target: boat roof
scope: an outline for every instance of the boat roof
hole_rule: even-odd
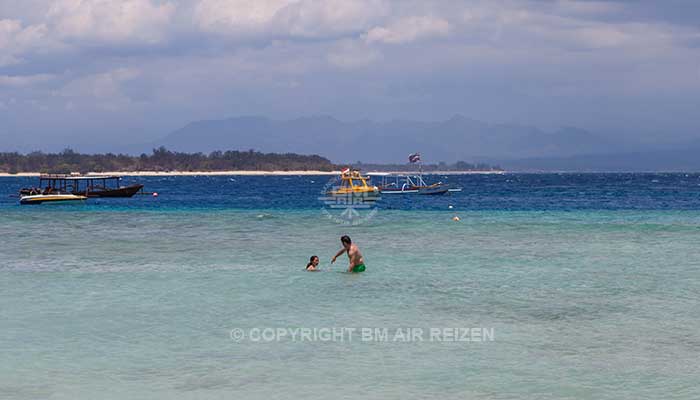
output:
[[[53,180],[83,180],[106,179],[121,179],[121,176],[113,175],[80,175],[58,174],[43,174],[38,178],[46,180],[46,179]]]
[[[421,175],[417,173],[404,173],[384,172],[374,172],[366,174],[370,176],[389,177],[417,177]]]

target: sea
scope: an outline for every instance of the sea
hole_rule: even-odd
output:
[[[124,183],[141,182],[149,194],[126,199],[93,199],[75,204],[18,205],[17,190],[37,184],[36,178],[0,177],[0,399],[698,399],[700,395],[700,174],[526,174],[506,173],[489,175],[430,175],[425,180],[459,185],[464,191],[441,196],[385,195],[373,202],[335,202],[323,193],[334,184],[331,176],[208,176],[124,177]],[[344,254],[332,265],[342,235],[349,235],[362,252],[367,269],[362,273],[347,273],[348,261]],[[311,255],[320,256],[320,272],[304,271]]]

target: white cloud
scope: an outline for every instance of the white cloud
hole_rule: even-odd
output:
[[[629,34],[625,31],[608,26],[591,26],[574,30],[571,35],[571,39],[577,42],[582,46],[588,48],[598,48],[617,47],[622,46],[633,41],[634,36]]]
[[[379,42],[390,44],[400,44],[414,41],[423,38],[441,36],[447,36],[450,31],[450,24],[445,19],[427,16],[414,16],[397,20],[385,27],[377,27],[370,29],[363,37],[368,43]]]
[[[194,9],[194,20],[198,27],[204,31],[226,33],[246,32],[250,33],[266,29],[268,24],[274,17],[276,13],[284,7],[298,1],[276,0],[260,0],[252,2],[245,0],[199,0]]]
[[[0,67],[22,63],[32,54],[44,54],[71,49],[79,50],[83,44],[100,45],[107,43],[121,43],[152,44],[167,39],[168,29],[176,7],[170,3],[153,4],[150,0],[123,0],[117,1],[95,0],[55,0],[46,6],[47,11],[33,18],[38,23],[31,24],[19,19],[0,19]]]
[[[89,75],[78,78],[70,82],[56,92],[57,96],[72,99],[68,101],[74,105],[81,103],[100,108],[110,110],[115,110],[122,108],[131,104],[132,100],[123,90],[123,84],[140,76],[142,72],[133,68],[116,68],[108,71]]]
[[[362,31],[379,17],[388,13],[389,9],[386,0],[330,0],[324,1],[302,0],[259,0],[252,2],[245,0],[200,0],[194,7],[194,22],[198,29],[206,32],[245,37],[265,35],[288,37],[321,37]]]
[[[0,22],[0,66],[12,65],[21,62],[23,54],[43,48],[48,48],[55,44],[48,36],[46,26],[42,24],[23,26],[22,22],[18,20],[2,19]]]
[[[588,15],[592,16],[608,14],[619,11],[621,7],[620,4],[616,4],[608,1],[589,1],[567,0],[559,0],[554,3],[554,7],[557,12],[583,16]]]
[[[381,58],[380,52],[362,42],[349,40],[346,40],[337,45],[328,55],[327,59],[330,64],[345,69],[352,69],[364,67],[369,65]]]
[[[560,9],[563,4],[579,13],[603,12],[604,6],[595,4],[583,5],[578,2],[559,2],[557,7],[544,10],[535,8],[531,9],[519,7],[507,8],[496,7],[491,4],[485,4],[478,7],[471,7],[463,12],[461,36],[472,38],[475,42],[505,51],[518,51],[524,49],[535,51],[594,50],[612,48],[625,49],[630,51],[642,49],[650,50],[669,49],[673,48],[672,37],[685,35],[680,28],[675,28],[661,24],[634,22],[611,22],[587,18],[579,18],[570,14],[574,13],[552,12]]]
[[[330,0],[322,2],[305,0],[286,6],[276,16],[276,23],[283,27],[284,32],[291,36],[304,37],[318,37],[358,33],[364,31],[373,23],[389,14],[389,6],[384,0]]]
[[[90,42],[96,42],[105,41],[109,42],[142,41],[149,43],[156,43],[165,39],[167,28],[175,11],[175,5],[171,3],[154,4],[149,0],[121,0],[117,1],[103,0],[55,0],[47,13],[47,19],[51,22],[53,29],[58,36],[70,40],[84,40]]]
[[[0,86],[21,87],[28,86],[49,81],[53,79],[55,75],[47,74],[38,74],[34,75],[18,75],[14,76],[6,75],[0,75]]]

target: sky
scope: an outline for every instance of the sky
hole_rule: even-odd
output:
[[[482,121],[531,125],[544,129],[573,126],[603,135],[648,143],[680,143],[700,137],[700,0],[583,1],[507,0],[448,1],[332,0],[327,1],[283,0],[0,0],[0,150],[108,149],[119,145],[152,141],[192,121],[254,115],[280,119],[327,114],[345,121],[406,119],[433,121],[459,114]]]

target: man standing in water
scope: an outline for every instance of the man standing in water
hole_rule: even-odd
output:
[[[331,263],[334,263],[338,256],[346,252],[347,252],[349,260],[349,265],[348,272],[361,272],[365,271],[365,267],[363,257],[357,245],[353,244],[349,236],[345,235],[340,238],[343,247],[332,259]]]

